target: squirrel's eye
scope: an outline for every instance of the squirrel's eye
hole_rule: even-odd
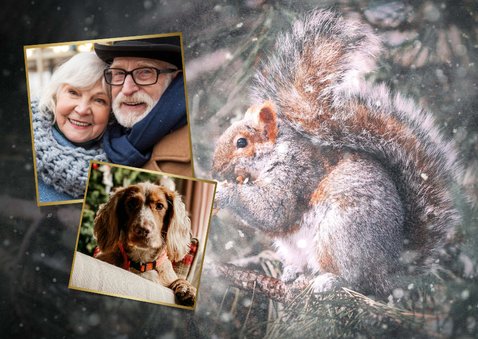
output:
[[[163,209],[164,205],[161,203],[157,203],[156,205],[156,209],[159,210]]]
[[[236,147],[238,148],[242,148],[246,147],[248,143],[246,138],[240,138],[238,139],[237,139],[236,143]]]

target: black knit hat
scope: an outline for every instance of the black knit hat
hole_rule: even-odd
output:
[[[175,65],[178,69],[182,69],[182,64],[181,49],[179,45],[180,40],[178,36],[173,36],[171,37],[166,37],[150,39],[134,40],[116,41],[111,45],[107,45],[95,43],[94,46],[95,52],[99,58],[108,63],[112,63],[114,58],[119,57],[137,57],[161,60]]]

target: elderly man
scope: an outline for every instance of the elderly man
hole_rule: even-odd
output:
[[[95,44],[95,53],[111,66],[104,72],[105,81],[111,86],[112,108],[116,121],[108,127],[104,137],[104,148],[109,159],[114,163],[144,168],[176,174],[192,176],[191,153],[189,130],[187,125],[186,106],[182,68],[182,61],[179,36],[150,39],[121,41],[116,42],[111,45]]]

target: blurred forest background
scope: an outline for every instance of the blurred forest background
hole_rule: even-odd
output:
[[[153,0],[112,2],[88,0],[80,2],[8,0],[4,2],[0,23],[2,43],[1,64],[1,160],[0,261],[1,265],[0,330],[5,337],[59,338],[64,337],[174,338],[227,337],[326,337],[389,336],[478,338],[478,231],[477,227],[478,167],[478,5],[475,0],[409,1],[279,1],[255,0],[177,1]],[[411,97],[433,113],[443,132],[457,143],[465,170],[462,188],[470,198],[469,205],[457,197],[464,219],[454,257],[444,267],[440,280],[417,282],[417,288],[398,292],[388,300],[372,300],[349,291],[309,302],[305,298],[290,305],[280,305],[251,291],[239,291],[206,268],[201,281],[198,305],[194,312],[68,290],[67,287],[82,204],[36,207],[31,143],[23,55],[23,45],[183,31],[189,108],[196,175],[200,178],[209,178],[210,162],[215,140],[230,123],[241,116],[248,105],[248,88],[256,66],[271,50],[277,33],[286,30],[297,16],[316,7],[335,9],[344,15],[356,17],[370,24],[383,39],[385,47],[378,71],[371,76],[373,81],[384,81],[395,90]],[[270,251],[270,241],[253,231],[239,227],[235,221],[223,216],[212,220],[204,267],[215,261],[233,261],[277,276],[281,268]]]
[[[26,72],[28,80],[30,100],[34,100],[40,97],[42,88],[48,84],[54,71],[62,64],[79,52],[89,52],[94,51],[93,45],[91,42],[78,45],[74,44],[64,44],[45,47],[33,47],[25,48],[26,67]]]

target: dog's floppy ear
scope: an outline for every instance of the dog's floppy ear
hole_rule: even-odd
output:
[[[189,252],[190,238],[190,232],[191,228],[190,221],[185,208],[185,204],[183,203],[179,194],[163,187],[166,193],[168,204],[168,212],[171,211],[169,223],[166,238],[168,258],[174,262],[180,261]]]
[[[94,235],[97,241],[97,245],[102,252],[108,252],[113,250],[119,240],[120,234],[120,221],[118,208],[121,208],[121,202],[128,188],[124,188],[115,192],[106,203],[100,206],[94,221]]]

